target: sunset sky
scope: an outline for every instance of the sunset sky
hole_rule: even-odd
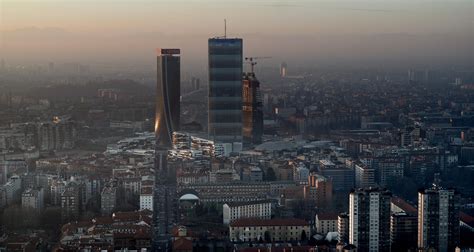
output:
[[[245,53],[252,55],[270,55],[277,59],[316,61],[365,60],[400,60],[407,57],[416,61],[425,59],[445,61],[468,60],[474,46],[474,5],[472,0],[334,0],[330,1],[308,0],[277,1],[271,0],[171,0],[0,0],[1,57],[13,60],[79,60],[104,61],[125,60],[146,61],[156,47],[181,47],[185,58],[197,62],[205,59],[207,38],[223,34],[223,19],[228,19],[228,35],[244,38]]]

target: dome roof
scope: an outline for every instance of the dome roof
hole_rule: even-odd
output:
[[[185,194],[178,199],[180,200],[199,200],[199,199],[196,195],[192,194]]]

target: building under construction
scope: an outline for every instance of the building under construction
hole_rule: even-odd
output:
[[[261,96],[260,91],[260,83],[256,77],[253,71],[252,72],[243,74],[242,95],[242,125],[242,129],[243,139],[244,145],[249,146],[256,144],[260,144],[262,142],[263,128],[263,108]]]

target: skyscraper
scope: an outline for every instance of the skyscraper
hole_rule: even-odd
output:
[[[455,247],[459,244],[459,236],[460,232],[459,221],[459,201],[460,197],[459,193],[452,189],[443,189],[436,186],[429,189],[419,191],[418,198],[418,247],[421,249],[426,249],[431,248],[437,251],[454,251]]]
[[[167,165],[167,154],[172,144],[172,132],[179,130],[180,106],[180,49],[160,49],[157,61],[157,89],[155,123],[156,144],[155,151],[155,187],[153,193],[153,210],[153,251],[170,251],[171,227],[175,218],[174,209],[176,189],[176,172],[169,169]]]
[[[242,109],[243,117],[242,122],[243,126],[242,128],[243,140],[245,145],[259,144],[262,142],[263,128],[263,114],[262,101],[260,91],[260,83],[255,76],[253,72],[251,73],[246,73],[243,75],[242,96],[243,104]]]
[[[160,49],[157,61],[157,85],[155,127],[155,131],[157,139],[157,146],[170,148],[172,141],[172,133],[175,131],[179,131],[180,123],[180,49]]]
[[[280,76],[283,78],[287,76],[287,64],[284,62],[282,62],[280,66]]]
[[[351,192],[349,198],[350,207],[349,208],[349,243],[355,245],[358,251],[366,251],[373,252],[382,251],[390,251],[390,207],[391,193],[387,190],[375,188],[367,188],[365,189],[359,189]]]
[[[242,143],[242,86],[243,60],[242,55],[243,47],[243,43],[242,39],[236,38],[212,38],[208,40],[209,60],[209,102],[208,129],[209,137],[216,142],[221,143]]]

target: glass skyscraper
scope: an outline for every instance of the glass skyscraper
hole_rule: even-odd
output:
[[[242,87],[243,59],[242,55],[243,49],[243,43],[242,39],[236,38],[212,38],[208,40],[209,58],[209,101],[208,131],[210,139],[220,143],[242,143]]]
[[[160,54],[157,58],[157,88],[155,125],[155,129],[157,140],[157,145],[163,147],[170,148],[172,140],[172,133],[179,130],[180,120],[180,49],[160,49]]]
[[[171,228],[175,221],[174,205],[176,198],[176,171],[169,170],[167,163],[167,157],[168,151],[171,147],[173,131],[179,130],[180,116],[180,49],[161,49],[157,58],[157,83],[155,125],[156,142],[155,153],[155,184],[153,200],[153,240],[152,245],[153,251],[171,251],[170,240],[171,242]]]

